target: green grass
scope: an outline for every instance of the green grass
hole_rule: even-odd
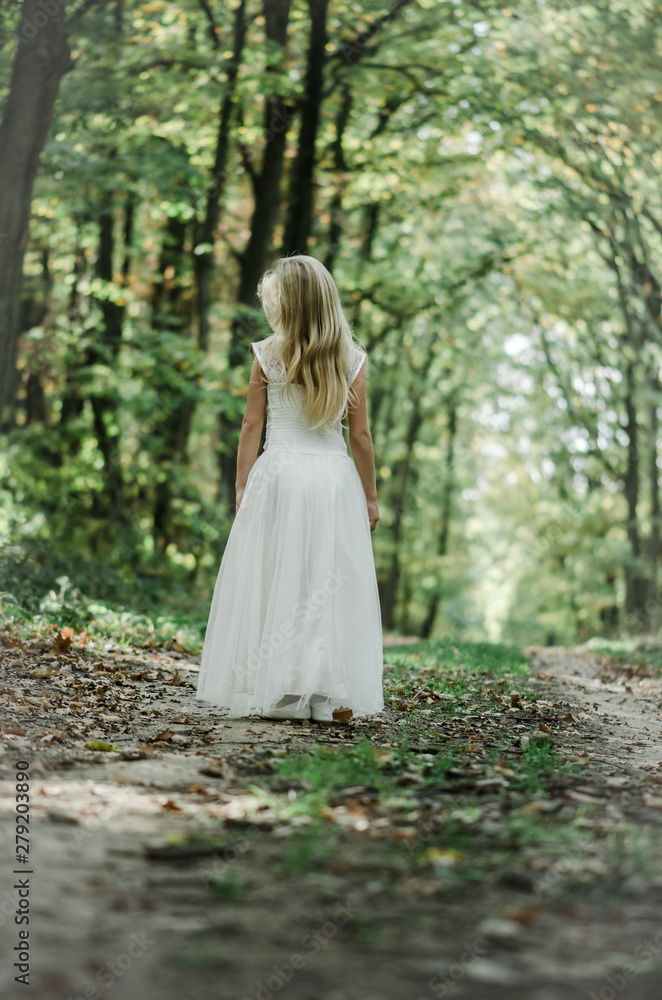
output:
[[[521,684],[528,672],[527,658],[516,648],[505,645],[480,642],[454,641],[443,638],[426,642],[384,648],[386,665],[384,683],[385,702],[397,708],[434,708],[455,715],[466,715],[492,691],[495,695],[509,693]]]
[[[310,754],[287,756],[281,760],[274,771],[278,779],[289,780],[308,786],[307,795],[318,804],[325,803],[334,791],[353,785],[374,785],[382,790],[386,789],[386,781],[374,747],[370,740],[364,738],[355,745],[337,750],[317,745]]]
[[[489,878],[503,865],[518,865],[541,848],[551,852],[552,857],[558,846],[570,843],[578,837],[575,819],[546,813],[520,814],[519,808],[533,799],[546,799],[546,780],[560,771],[568,772],[576,766],[559,759],[552,745],[529,745],[517,754],[496,750],[484,756],[482,768],[473,772],[477,778],[508,771],[508,789],[495,789],[486,796],[465,788],[459,794],[448,787],[449,768],[466,769],[474,759],[460,746],[448,746],[441,752],[430,756],[412,751],[407,730],[395,747],[379,748],[365,738],[352,746],[332,748],[317,746],[310,752],[289,754],[277,764],[272,780],[280,790],[291,781],[297,799],[284,792],[275,811],[285,820],[304,813],[309,821],[304,829],[296,831],[288,840],[274,873],[304,874],[324,868],[326,860],[345,856],[354,847],[380,859],[385,877],[428,871],[448,888]],[[392,836],[375,842],[362,832],[343,829],[330,819],[329,810],[348,801],[337,793],[357,785],[356,799],[369,792],[371,817],[389,815],[393,830],[410,824],[408,815],[420,812],[421,803],[429,801],[442,810],[443,822],[421,830],[413,840]],[[484,827],[485,809],[490,803],[499,803],[499,822]],[[415,779],[402,785],[413,774]]]
[[[513,788],[520,792],[536,792],[546,794],[547,780],[551,775],[572,775],[581,771],[581,765],[569,762],[559,755],[551,742],[540,743],[529,742],[515,757],[511,749],[496,749],[487,755],[487,759],[514,773],[508,777]]]
[[[495,643],[454,640],[444,637],[410,644],[388,645],[388,638],[384,642],[385,658],[390,662],[408,661],[415,657],[424,661],[432,660],[434,666],[443,666],[448,669],[463,668],[474,669],[484,673],[492,672],[496,677],[508,672],[527,673],[527,659],[517,647]]]

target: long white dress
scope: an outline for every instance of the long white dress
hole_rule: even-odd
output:
[[[228,717],[245,717],[273,709],[284,696],[297,695],[299,700],[287,708],[304,707],[314,695],[352,709],[355,715],[372,714],[383,710],[382,676],[383,662],[381,615],[366,499],[356,467],[347,450],[339,419],[333,427],[310,429],[302,413],[299,395],[307,390],[293,385],[291,401],[282,387],[287,374],[270,338],[251,345],[267,379],[267,425],[264,449],[251,468],[242,501],[232,526],[215,585],[201,659],[197,698],[228,709]],[[347,377],[350,386],[365,360],[365,352],[354,346]]]

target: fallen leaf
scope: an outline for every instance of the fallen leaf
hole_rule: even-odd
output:
[[[66,627],[63,629],[58,631],[54,640],[54,648],[57,654],[68,652],[71,646],[73,633],[70,627]]]
[[[425,859],[437,867],[449,867],[455,864],[462,859],[463,855],[459,852],[454,850],[441,850],[434,847],[429,847],[425,853]]]
[[[222,764],[210,764],[202,768],[199,769],[199,773],[206,776],[222,778],[226,773]]]
[[[91,750],[95,751],[118,752],[116,747],[102,740],[94,740],[85,744],[85,748]]]
[[[173,731],[168,728],[167,727],[164,731],[151,738],[151,741],[170,741],[173,737],[175,735]]]
[[[348,708],[341,708],[339,709],[334,709],[332,715],[333,713],[333,722],[342,722],[349,721],[353,716],[353,711]]]
[[[509,907],[504,910],[503,914],[507,919],[515,921],[521,924],[528,925],[538,916],[541,908],[541,902],[536,902],[520,907]]]

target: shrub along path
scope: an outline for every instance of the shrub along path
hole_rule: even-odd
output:
[[[385,646],[387,708],[381,717],[324,725],[226,719],[194,698],[198,657],[177,649],[131,647],[69,630],[6,627],[0,635],[0,760],[3,960],[0,988],[3,997],[169,1000],[419,1000],[450,995],[478,1000],[560,1000],[658,997],[662,986],[662,783],[660,655],[655,649],[625,656],[583,648],[526,650],[445,640]],[[17,761],[29,763],[29,823],[16,827],[15,774]],[[31,992],[14,982],[13,949],[28,926]],[[13,922],[18,900],[14,868],[30,874],[29,926]],[[29,867],[16,861],[15,833],[28,825]]]

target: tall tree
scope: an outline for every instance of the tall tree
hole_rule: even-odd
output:
[[[61,78],[72,66],[65,19],[66,3],[58,3],[54,12],[46,13],[39,0],[24,0],[18,35],[18,45],[13,65],[10,90],[0,128],[0,249],[0,419],[14,396],[16,385],[16,353],[24,256],[27,244],[33,188],[40,156],[52,119],[53,109]]]

